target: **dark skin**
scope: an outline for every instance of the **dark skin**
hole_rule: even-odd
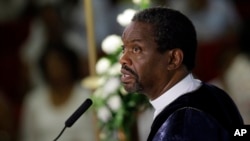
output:
[[[122,37],[123,45],[123,54],[119,61],[122,66],[121,73],[122,73],[121,80],[125,88],[129,92],[139,92],[145,94],[150,100],[154,100],[172,87],[181,80],[189,73],[185,66],[182,63],[184,55],[182,51],[178,48],[172,49],[167,51],[161,54],[157,49],[158,46],[154,39],[153,33],[153,29],[151,25],[147,23],[137,22],[132,22],[124,31]]]

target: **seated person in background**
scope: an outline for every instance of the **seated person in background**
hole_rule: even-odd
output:
[[[68,48],[63,44],[50,44],[44,51],[41,56],[39,64],[43,75],[44,76],[45,84],[36,88],[28,94],[24,102],[21,126],[21,137],[22,141],[50,141],[54,139],[59,133],[64,126],[64,123],[68,118],[81,104],[86,99],[90,96],[90,92],[86,89],[81,86],[79,82],[80,78],[78,74],[79,74],[79,62],[78,58],[75,53]],[[60,140],[65,141],[91,141],[95,140],[95,135],[93,123],[93,114],[91,110],[88,110],[76,123],[75,125],[64,133]]]

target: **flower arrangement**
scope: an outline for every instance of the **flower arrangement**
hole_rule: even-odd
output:
[[[99,78],[97,84],[98,82],[98,88],[93,92],[92,98],[94,101],[94,107],[96,111],[98,122],[99,127],[100,125],[100,140],[105,141],[119,140],[119,131],[123,131],[123,132],[127,141],[131,140],[131,131],[132,126],[136,123],[136,119],[137,113],[141,111],[146,108],[149,104],[147,99],[144,95],[136,93],[130,93],[126,92],[121,84],[120,77],[121,76],[120,71],[121,66],[118,61],[121,55],[122,50],[121,46],[122,44],[121,37],[117,35],[110,35],[105,38],[102,43],[102,50],[106,55],[98,60],[96,66],[96,71]],[[122,26],[126,26],[130,21],[132,17],[136,11],[132,9],[126,9],[123,13],[118,15],[117,20]],[[145,3],[149,4],[149,0],[140,1],[133,1],[137,4],[141,4],[141,7],[145,7]]]

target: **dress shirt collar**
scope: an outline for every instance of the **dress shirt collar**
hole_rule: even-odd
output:
[[[162,95],[155,99],[151,101],[150,102],[154,108],[155,109],[154,118],[168,105],[176,99],[181,96],[187,93],[195,90],[198,89],[199,86],[201,86],[201,81],[197,79],[194,79],[192,74],[190,73],[183,79],[171,88],[162,94]]]

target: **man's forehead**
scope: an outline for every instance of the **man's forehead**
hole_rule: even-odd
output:
[[[151,35],[153,33],[152,30],[152,25],[151,25],[147,23],[139,22],[131,22],[124,30],[122,36],[123,39],[126,38],[130,37],[135,38]]]

